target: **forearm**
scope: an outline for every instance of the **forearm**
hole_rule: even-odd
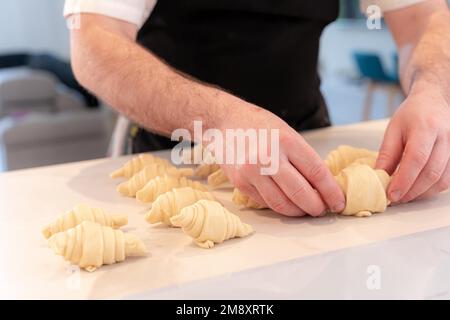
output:
[[[407,95],[414,91],[428,90],[429,84],[440,91],[449,102],[450,98],[450,36],[450,13],[446,10],[436,12],[430,15],[428,22],[424,27],[422,33],[414,40],[405,43],[399,46],[400,78],[404,90]]]
[[[238,103],[245,105],[252,106],[217,88],[189,79],[171,68],[152,54],[138,45],[132,40],[116,32],[112,32],[94,23],[83,20],[82,29],[72,31],[72,63],[76,76],[85,87],[94,92],[108,104],[146,128],[162,134],[169,135],[174,129],[181,128],[192,129],[194,120],[201,120],[206,128],[218,126],[218,122],[227,114],[227,109]]]

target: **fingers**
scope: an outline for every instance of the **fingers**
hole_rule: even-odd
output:
[[[345,207],[345,198],[341,189],[321,158],[317,154],[306,142],[302,140],[290,149],[293,151],[288,154],[289,160],[292,164],[309,182],[319,193],[321,197],[332,211],[337,212],[341,212]],[[297,182],[297,184],[292,186],[290,193],[296,203],[303,197],[302,204],[311,200],[305,197],[305,195],[310,195],[309,189]],[[312,205],[312,207],[307,210],[308,213],[313,212],[316,214],[319,208],[317,202],[310,204],[303,204],[308,206]],[[295,184],[292,181],[284,183]],[[315,200],[315,197],[310,198]],[[278,183],[281,185],[281,181]]]
[[[289,216],[303,216],[304,212],[300,209],[291,201],[287,197],[283,192],[272,179],[271,177],[267,176],[258,176],[254,185],[266,204],[273,210],[284,215]]]
[[[326,210],[326,206],[318,194],[310,185],[302,175],[286,160],[279,164],[280,165],[278,173],[272,177],[273,180],[290,201],[303,211],[313,216],[319,216]]]
[[[441,192],[448,190],[450,186],[450,161],[448,161],[447,164],[446,168],[443,173],[438,182],[436,183],[421,196],[421,198],[426,198],[431,197]]]
[[[401,131],[398,126],[392,125],[390,124],[386,131],[383,141],[382,145],[379,152],[376,164],[376,169],[383,169],[391,175],[395,170],[401,158],[403,149],[402,136]]]
[[[398,170],[394,175],[389,186],[388,195],[389,199],[393,202],[399,201],[411,188],[430,158],[436,138],[436,134],[431,134],[426,131],[415,131],[406,144],[402,158]]]
[[[413,186],[407,193],[400,201],[403,202],[408,202],[420,196],[428,190],[435,184],[439,181],[446,168],[448,160],[448,156],[447,137],[444,135],[440,135],[437,139],[431,154],[427,163],[423,169],[420,173]]]

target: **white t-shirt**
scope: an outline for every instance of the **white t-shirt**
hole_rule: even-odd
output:
[[[65,4],[64,13],[66,17],[72,14],[81,13],[93,13],[100,14],[129,22],[141,27],[150,15],[157,1],[158,0],[66,0]],[[360,0],[362,11],[366,13],[366,8],[370,5],[377,5],[384,12],[412,5],[425,0]],[[305,0],[297,0],[301,2]]]

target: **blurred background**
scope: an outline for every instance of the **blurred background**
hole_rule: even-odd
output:
[[[0,0],[0,171],[10,170],[104,157],[111,148],[110,141],[117,118],[110,109],[78,85],[71,73],[69,63],[69,33],[62,15],[64,0]],[[322,89],[328,104],[334,126],[390,116],[403,99],[397,80],[395,45],[385,25],[379,30],[368,30],[366,20],[360,12],[358,0],[342,0],[340,18],[326,29],[321,40],[320,67],[322,78]]]

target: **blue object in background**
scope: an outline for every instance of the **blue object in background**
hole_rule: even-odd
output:
[[[384,68],[381,61],[380,57],[376,54],[372,53],[355,52],[353,55],[360,73],[362,76],[371,80],[386,83],[398,83],[398,77],[397,66],[394,74],[387,73]],[[399,63],[395,63],[398,59],[396,54],[394,57],[394,63],[396,67]]]

